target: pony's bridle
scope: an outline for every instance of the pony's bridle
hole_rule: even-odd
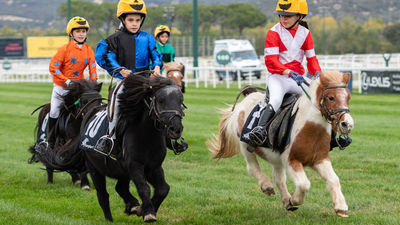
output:
[[[319,101],[320,106],[324,111],[326,113],[321,112],[323,116],[328,122],[328,123],[332,124],[336,126],[338,125],[340,120],[345,114],[350,112],[349,108],[342,108],[334,110],[331,109],[329,102],[325,101],[325,91],[329,89],[343,88],[347,88],[347,85],[338,85],[334,86],[329,86],[322,89],[322,93],[320,103]],[[305,89],[300,85],[300,86],[307,96],[311,101],[311,98]],[[310,84],[307,81],[303,80],[303,84],[304,82],[309,88]],[[334,115],[337,118],[333,118]]]
[[[336,127],[338,125],[340,120],[345,114],[350,112],[349,108],[341,108],[333,110],[329,101],[325,101],[325,91],[329,89],[343,88],[347,88],[347,86],[345,85],[339,85],[335,86],[329,86],[322,89],[322,93],[320,103],[321,109],[322,107],[325,113],[322,113],[322,114],[327,121],[332,124],[333,122]]]
[[[147,102],[147,100],[144,101],[149,110],[149,115],[151,115],[153,111],[156,118],[156,119],[159,123],[163,124],[163,127],[168,129],[170,125],[169,125],[172,120],[174,117],[178,117],[182,120],[185,115],[183,111],[184,110],[160,110],[157,104],[156,98],[157,94],[161,89],[160,90],[156,90],[158,91],[152,95],[154,96],[150,97],[150,102]],[[167,122],[163,122],[161,119],[161,116],[166,113],[171,113],[171,115],[169,117]],[[182,108],[185,109],[187,108],[182,102]]]

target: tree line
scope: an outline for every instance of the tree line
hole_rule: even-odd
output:
[[[333,17],[322,18],[315,16],[306,18],[314,39],[314,43],[317,54],[341,54],[352,53],[356,54],[396,52],[400,52],[400,22],[392,24],[386,24],[382,19],[371,18],[367,21],[361,23],[350,17],[346,17],[337,22]],[[198,12],[199,35],[204,36],[217,37],[246,38],[251,37],[256,40],[256,48],[259,55],[263,54],[263,48],[267,31],[280,20],[276,15],[267,16],[255,6],[245,3],[233,3],[226,5],[199,5]],[[111,2],[104,2],[100,4],[84,1],[72,1],[72,16],[83,16],[89,21],[91,28],[87,42],[94,48],[98,41],[115,32],[120,22],[116,17],[117,3]],[[152,34],[157,24],[172,24],[173,36],[192,36],[193,9],[191,4],[180,4],[178,5],[166,5],[146,8],[148,13],[142,29]],[[55,35],[65,35],[64,30],[50,29],[22,29],[16,30],[4,25],[0,31],[0,37],[17,37]],[[67,3],[62,3],[56,12],[67,22]],[[165,7],[173,7],[173,13],[166,14]]]

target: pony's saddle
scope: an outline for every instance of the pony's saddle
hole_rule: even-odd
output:
[[[55,134],[53,134],[57,137],[65,137],[68,123],[71,115],[69,113],[61,112],[58,118],[54,130],[55,128]],[[46,141],[47,137],[48,122],[49,118],[49,113],[47,113],[41,125],[39,131],[38,129],[37,143],[39,143],[43,141]]]
[[[273,118],[269,122],[266,127],[268,136],[262,147],[270,148],[281,153],[285,150],[286,146],[290,143],[290,136],[291,130],[295,117],[297,110],[293,110],[296,104],[297,100],[299,96],[294,94],[285,94],[281,107],[275,114]],[[247,118],[243,128],[240,140],[243,142],[250,143],[249,134],[252,129],[257,126],[261,115],[266,108],[264,104],[261,102],[255,106]],[[269,94],[267,90],[266,100],[265,98],[266,103],[270,102],[269,101]]]

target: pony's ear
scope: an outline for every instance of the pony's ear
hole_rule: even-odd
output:
[[[178,67],[181,72],[183,68],[183,64],[179,64]]]
[[[329,81],[324,72],[321,72],[319,75],[319,77],[321,85],[325,87],[326,86],[328,86],[328,83]]]
[[[348,71],[347,73],[343,74],[343,82],[347,84],[348,84],[349,80],[350,82],[351,75]]]
[[[102,82],[98,84],[97,85],[95,89],[96,89],[96,91],[100,92],[102,88],[103,83]]]

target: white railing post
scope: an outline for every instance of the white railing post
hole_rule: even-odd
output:
[[[194,67],[193,69],[194,69],[195,78],[196,88],[199,88],[199,75],[198,71],[199,73],[198,67]]]
[[[212,71],[213,79],[213,88],[216,88],[216,76],[215,67]]]
[[[204,73],[203,71],[204,77],[204,87],[207,88],[208,86],[208,77],[209,73],[208,72],[208,68],[204,68]]]

